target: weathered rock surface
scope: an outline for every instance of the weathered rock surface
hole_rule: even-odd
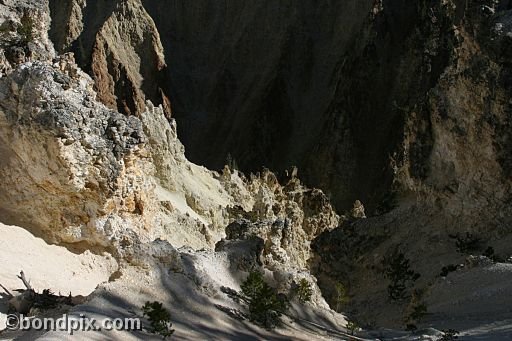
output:
[[[156,239],[161,238],[176,247],[215,249],[228,259],[230,269],[245,271],[260,264],[271,270],[275,284],[288,289],[299,276],[317,282],[306,270],[311,269],[332,307],[336,302],[336,284],[344,284],[352,300],[342,308],[353,314],[362,325],[403,327],[415,303],[431,302],[437,310],[424,323],[443,320],[450,309],[433,296],[444,287],[439,278],[442,268],[462,264],[470,252],[474,268],[458,277],[476,278],[481,255],[492,249],[485,260],[503,261],[512,255],[510,227],[512,222],[510,116],[511,2],[484,0],[426,2],[353,0],[311,8],[309,4],[287,4],[268,1],[225,5],[205,0],[185,6],[176,1],[133,0],[103,1],[68,0],[63,2],[49,1],[53,19],[50,34],[60,56],[56,56],[46,32],[51,25],[46,1],[4,1],[0,6],[0,178],[0,221],[25,227],[51,242],[97,251],[108,250],[138,266],[147,267],[153,258],[179,269],[180,252]],[[178,132],[196,160],[220,169],[228,155],[243,169],[260,169],[262,163],[281,171],[296,163],[308,181],[327,189],[339,208],[347,211],[358,198],[346,220],[337,216],[323,192],[305,188],[296,178],[297,170],[284,182],[268,171],[249,176],[227,168],[220,174],[188,162]],[[389,301],[383,260],[395,250],[401,251],[420,278],[409,285],[404,300]],[[166,93],[170,92],[178,125],[172,120]],[[79,63],[93,78],[82,72],[68,51],[75,51]],[[191,250],[187,261],[193,264],[201,257]],[[315,305],[323,302],[315,284]],[[509,269],[498,264],[493,269]]]
[[[140,121],[112,111],[95,101],[95,94],[91,91],[92,85],[89,77],[79,71],[74,79],[52,64],[38,62],[29,62],[21,65],[11,73],[0,79],[2,163],[0,173],[4,183],[1,192],[3,222],[31,228],[36,232],[50,235],[50,241],[72,243],[93,241],[101,228],[97,225],[98,220],[111,214],[141,215],[145,209],[149,209],[146,198],[150,184],[142,179],[148,165],[142,160],[144,135]]]
[[[433,113],[441,107],[437,103],[455,102],[462,91],[482,93],[471,86],[497,89],[489,95],[497,99],[500,90],[506,91],[506,82],[490,75],[479,80],[452,82],[442,75],[449,69],[471,69],[485,64],[485,54],[501,59],[507,55],[507,20],[494,20],[507,15],[508,1],[481,0],[416,3],[400,1],[348,1],[311,8],[311,4],[276,4],[272,1],[224,6],[217,2],[204,0],[185,6],[178,1],[129,0],[87,5],[85,1],[70,0],[52,4],[53,21],[52,36],[59,50],[81,51],[79,64],[94,75],[101,99],[124,112],[142,112],[125,108],[130,101],[144,108],[144,94],[156,104],[164,103],[157,88],[147,89],[145,85],[152,84],[171,97],[180,135],[192,160],[220,170],[229,155],[244,170],[259,170],[262,164],[280,172],[296,164],[307,184],[312,184],[328,193],[339,210],[348,210],[356,199],[361,199],[370,215],[382,211],[397,179],[406,184],[431,176],[436,187],[447,187],[455,175],[445,176],[454,167],[461,170],[468,169],[467,149],[440,150],[453,142],[461,146],[470,142],[481,158],[498,160],[507,165],[507,143],[502,136],[507,122],[489,113],[488,144],[499,145],[499,150],[481,148],[475,137],[470,141],[461,136],[449,142],[446,131],[455,129],[470,134],[468,127],[478,125],[477,120],[453,121]],[[124,73],[129,81],[125,89],[132,89],[122,96],[108,84],[123,83]],[[478,112],[478,105],[457,103],[460,109]],[[447,154],[458,161],[439,160]],[[139,49],[141,36],[148,45]],[[105,61],[108,55],[113,55],[112,65]],[[405,176],[397,176],[398,168]],[[497,61],[496,70],[503,69]],[[103,16],[93,16],[94,10]],[[166,62],[171,66],[160,68]]]
[[[127,0],[94,2],[82,0],[72,0],[68,1],[49,1],[53,20],[50,35],[60,53],[74,51],[79,57],[78,63],[93,77],[99,100],[112,109],[116,109],[125,114],[140,115],[145,109],[146,99],[157,105],[163,104],[165,112],[170,116],[170,105],[166,94],[168,90],[165,85],[165,73],[166,65],[159,34],[152,19],[147,13],[139,0]]]
[[[181,220],[184,226],[190,227],[190,237],[198,245],[206,244],[203,223],[183,212],[166,210],[156,191],[155,168],[152,164],[143,122],[135,116],[125,116],[98,103],[93,80],[76,66],[72,53],[56,57],[46,36],[49,25],[49,11],[42,1],[38,6],[14,3],[1,6],[5,37],[2,41],[4,52],[16,48],[25,53],[22,59],[6,59],[0,80],[1,175],[3,180],[0,196],[3,201],[1,213],[2,222],[22,226],[51,242],[72,245],[80,249],[107,250],[121,257],[130,257],[132,244],[147,241],[169,234],[163,221]],[[163,110],[149,106],[150,114],[163,117]],[[163,127],[170,124],[164,119],[158,126]],[[30,25],[20,29],[23,20]],[[176,224],[173,229],[181,229]]]
[[[265,171],[244,181],[252,194],[253,205],[249,210],[245,211],[240,207],[231,211],[237,219],[226,227],[226,236],[227,240],[245,239],[257,236],[264,240],[263,256],[265,265],[270,269],[285,268],[307,269],[310,256],[310,242],[322,233],[337,227],[340,219],[333,209],[326,196],[320,190],[312,190],[304,187],[297,178],[291,178],[284,186],[280,185],[275,175],[266,169]],[[224,179],[239,176],[236,172],[232,175],[229,170],[225,170]]]
[[[356,223],[323,236],[314,243],[317,254],[318,276],[325,293],[332,292],[333,281],[340,280],[350,287],[353,298],[351,309],[369,324],[403,326],[409,300],[393,305],[387,297],[386,287],[390,282],[383,277],[383,258],[399,247],[411,262],[411,267],[422,276],[412,287],[426,291],[425,300],[434,299],[428,293],[443,267],[463,262],[464,253],[483,254],[490,245],[502,261],[512,255],[510,227],[512,222],[510,164],[510,141],[509,137],[511,110],[509,98],[510,88],[510,12],[505,2],[472,1],[467,4],[447,1],[425,12],[423,28],[428,30],[421,37],[430,48],[424,51],[421,67],[427,67],[430,73],[435,72],[437,59],[443,54],[447,66],[442,68],[421,102],[402,107],[406,112],[403,146],[391,159],[395,170],[394,191],[385,204],[387,214]],[[461,252],[458,246],[469,235],[479,243],[474,249]],[[431,320],[440,320],[440,315],[434,315]]]
[[[41,20],[26,32],[34,39],[34,43],[21,40],[18,26],[14,25],[5,34],[13,37],[3,42],[7,50],[13,45],[27,51],[45,48],[46,54],[32,54],[29,59],[10,61],[0,77],[1,174],[5,184],[0,191],[2,222],[25,227],[51,242],[72,245],[79,248],[106,249],[121,257],[132,261],[139,244],[159,238],[168,240],[178,247],[212,248],[225,234],[225,227],[236,218],[250,218],[252,222],[287,220],[287,235],[282,242],[290,246],[275,245],[274,249],[290,254],[279,262],[305,269],[310,256],[309,241],[324,231],[336,227],[338,217],[321,191],[305,189],[295,177],[284,186],[280,185],[275,175],[268,171],[247,180],[243,175],[226,169],[221,175],[190,163],[185,157],[185,149],[178,139],[175,120],[166,118],[165,109],[145,100],[136,115],[123,115],[99,102],[105,100],[98,88],[98,79],[93,80],[77,67],[72,52],[55,57],[46,33],[49,27],[48,9],[40,4]],[[147,36],[151,30],[150,19],[142,14],[143,8],[132,1],[115,4],[113,14],[97,36],[96,44],[102,36],[114,46],[126,48],[138,42],[158,41],[157,33]],[[15,23],[21,17],[34,23],[39,12],[29,12],[12,5],[2,7],[3,13]],[[107,29],[118,29],[127,34],[131,32],[134,40],[120,41]],[[139,20],[138,14],[148,23],[132,26],[124,16]],[[262,238],[277,241],[267,230],[256,233]],[[69,10],[74,13],[83,7],[83,2]],[[143,64],[134,64],[127,60],[131,67],[137,68]],[[116,51],[124,58],[131,53]],[[67,43],[61,40],[63,50]]]
[[[46,2],[32,1],[24,1],[20,3],[13,0],[5,0],[0,7],[0,71],[3,73],[12,70],[12,68],[21,63],[32,60],[50,60],[55,56],[53,45],[48,37],[48,32],[50,25],[50,15]]]

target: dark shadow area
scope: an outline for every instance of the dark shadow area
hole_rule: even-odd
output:
[[[244,172],[258,172],[263,165],[278,173],[298,165],[300,178],[309,186],[319,187],[329,194],[338,210],[347,210],[356,199],[362,200],[371,215],[389,192],[394,174],[389,161],[396,151],[399,156],[404,135],[405,116],[415,109],[428,120],[428,112],[423,112],[421,106],[427,92],[434,85],[448,63],[452,45],[448,21],[442,24],[439,49],[428,63],[421,56],[427,47],[426,37],[436,34],[427,14],[430,4],[399,0],[388,1],[383,12],[374,18],[370,15],[374,1],[350,1],[311,8],[306,4],[280,5],[270,1],[232,4],[208,0],[202,0],[190,6],[179,0],[162,1],[144,0],[143,4],[157,25],[167,57],[173,115],[177,119],[179,136],[186,148],[187,158],[213,169],[222,169],[229,154]],[[412,151],[412,156],[420,165],[431,152],[427,143]],[[428,142],[430,133],[427,129],[424,133]],[[418,167],[422,176],[428,171]]]

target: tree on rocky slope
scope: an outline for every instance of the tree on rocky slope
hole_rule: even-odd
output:
[[[392,253],[385,257],[383,261],[385,277],[392,281],[388,286],[388,296],[393,300],[399,300],[405,298],[407,286],[414,282],[421,276],[410,268],[410,262],[400,250],[395,249]]]
[[[313,292],[310,284],[307,279],[303,278],[299,281],[299,282],[296,289],[296,296],[301,303],[305,303],[310,301]]]
[[[340,311],[342,306],[350,301],[350,299],[347,292],[347,288],[341,282],[337,282],[335,285],[335,294],[334,298],[336,306],[335,310],[338,312]]]
[[[151,332],[157,334],[161,335],[164,339],[171,336],[175,331],[171,328],[172,324],[170,320],[171,316],[167,309],[164,308],[162,303],[157,301],[151,302],[147,301],[142,308],[145,317],[146,315],[151,325]]]
[[[288,303],[286,297],[277,293],[276,290],[266,283],[261,272],[252,270],[246,280],[241,284],[241,294],[245,302],[248,304],[250,317],[251,320],[270,329],[276,327],[280,322],[280,318],[286,311],[288,307]]]

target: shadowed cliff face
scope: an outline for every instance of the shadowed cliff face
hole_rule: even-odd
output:
[[[81,0],[69,0],[64,4],[52,3],[54,19],[52,35],[58,49],[78,51],[82,66],[93,74],[102,101],[127,113],[134,113],[145,98],[167,103],[165,93],[170,97],[180,136],[192,161],[217,169],[223,167],[229,154],[243,171],[258,171],[263,165],[279,172],[298,165],[300,176],[310,185],[325,189],[340,210],[346,210],[355,199],[361,199],[371,215],[394,192],[417,187],[420,183],[442,188],[447,180],[439,174],[456,166],[441,165],[431,158],[436,142],[443,140],[437,133],[447,122],[433,122],[430,91],[438,85],[444,72],[459,61],[455,52],[465,38],[460,29],[465,28],[470,37],[480,34],[479,21],[508,9],[508,1],[481,0],[461,1],[350,0],[331,2],[220,1],[202,0],[193,3],[176,0],[123,0],[91,3]]]
[[[100,101],[128,115],[138,115],[146,98],[166,105],[165,92],[171,95],[181,136],[194,160],[214,168],[221,167],[229,153],[244,170],[259,170],[263,164],[279,171],[298,164],[301,178],[328,191],[341,210],[358,197],[368,207],[369,219],[362,219],[362,205],[336,229],[339,220],[324,196],[314,190],[308,205],[306,190],[292,181],[285,187],[290,199],[275,204],[283,195],[275,175],[252,176],[248,184],[254,197],[239,188],[247,182],[227,168],[220,178],[233,200],[225,198],[226,212],[257,221],[297,218],[291,230],[303,236],[287,250],[314,274],[325,296],[334,304],[336,283],[344,283],[352,299],[345,309],[365,325],[404,327],[410,296],[393,303],[388,295],[389,278],[385,278],[387,256],[403,252],[413,270],[422,275],[406,288],[411,297],[414,289],[439,307],[435,292],[441,268],[466,261],[460,244],[480,244],[471,251],[478,256],[493,250],[500,259],[508,259],[512,253],[512,141],[510,137],[512,110],[512,14],[510,1],[484,0],[418,0],[348,1],[320,4],[266,1],[241,3],[138,0],[96,1],[72,0],[51,4],[54,19],[51,35],[58,51],[75,51],[80,62],[93,76]],[[162,111],[149,108],[143,118],[159,179],[172,190],[202,181],[206,173],[185,162],[174,126],[167,127]],[[102,108],[92,127],[101,132],[98,142],[115,167],[118,155],[111,156],[118,139],[143,136],[125,122],[138,122],[137,118],[118,115]],[[218,188],[207,181],[198,194],[185,196],[187,205],[207,214],[223,234],[227,215],[218,216],[210,209],[218,204]],[[3,78],[4,105],[11,118],[28,116],[21,123],[33,123],[34,105],[19,106],[18,78]],[[69,56],[46,67],[45,89],[53,87],[52,99],[63,98],[67,79],[58,76],[57,66],[76,76],[77,71]],[[87,223],[89,211],[68,187],[54,186],[58,191],[45,191],[42,201],[51,201],[47,193],[75,204],[81,220],[72,224]],[[266,252],[284,260],[280,234],[287,224],[277,224],[260,229],[275,241]],[[138,216],[147,206],[132,194],[120,208]],[[186,238],[195,233],[211,244],[208,230],[181,229],[180,220],[172,223]],[[53,111],[40,110],[43,121],[67,118],[57,102]],[[52,221],[67,225],[67,219],[37,213],[27,202],[23,207],[31,214],[45,216],[44,227]],[[50,159],[60,162],[61,148],[75,148],[72,139],[54,147]],[[85,188],[97,187],[94,161],[91,173],[76,172],[79,181],[83,175],[89,183]],[[99,149],[84,139],[76,155],[93,155]],[[2,145],[16,147],[16,132],[5,124],[8,141]],[[87,119],[86,101],[79,97],[75,109]],[[27,168],[22,182],[40,188]],[[258,230],[262,225],[241,223],[235,229]],[[15,150],[30,151],[31,134]],[[1,60],[0,67],[7,70],[21,61]],[[39,172],[46,176],[46,158],[28,157],[41,162]],[[6,200],[14,204],[19,196],[6,191]],[[316,211],[321,213],[305,220],[301,212]],[[8,167],[3,178],[20,178]],[[442,308],[434,318],[448,320]],[[89,97],[95,96],[89,87],[82,90]],[[150,174],[141,166],[134,173]],[[23,53],[35,53],[28,44]],[[41,130],[32,130],[37,142]],[[46,143],[38,143],[41,155]],[[69,175],[61,172],[63,184]],[[114,127],[106,124],[115,117]],[[8,211],[17,212],[16,203]]]
[[[179,123],[179,133],[192,160],[214,168],[222,168],[229,153],[242,169],[248,171],[258,170],[262,165],[281,171],[296,164],[307,182],[330,193],[338,208],[345,209],[356,199],[361,199],[372,212],[389,189],[393,176],[390,166],[390,158],[403,139],[404,116],[410,108],[420,104],[429,88],[434,85],[439,75],[448,64],[447,51],[450,47],[450,32],[446,24],[439,29],[440,45],[433,47],[428,62],[426,56],[429,42],[424,37],[430,35],[430,2],[354,0],[322,3],[289,1],[277,3],[273,1],[237,2],[200,1],[192,4],[176,1],[143,0],[144,5],[157,24],[167,56],[173,112]]]
[[[400,56],[401,66],[390,70],[397,81],[388,83],[388,91],[379,86],[377,76],[369,90],[379,89],[396,103],[383,100],[381,109],[386,112],[386,105],[396,106],[396,110],[388,108],[387,113],[404,111],[403,118],[402,145],[392,154],[398,195],[397,208],[386,214],[350,223],[318,238],[312,245],[316,255],[313,270],[325,295],[332,295],[335,282],[341,281],[350,288],[352,300],[346,310],[353,310],[359,321],[372,325],[403,326],[411,321],[421,326],[443,323],[447,315],[441,315],[439,306],[447,306],[448,298],[438,302],[439,293],[431,289],[444,280],[440,274],[444,265],[468,263],[468,255],[482,255],[489,246],[500,257],[508,258],[511,253],[512,196],[510,138],[511,106],[510,95],[512,14],[509,2],[469,1],[436,5],[421,9],[413,33],[403,40],[404,47]],[[422,276],[407,286],[405,299],[397,303],[391,300],[387,291],[391,281],[385,277],[386,258],[398,249],[410,260],[410,267]],[[410,310],[418,296],[428,306],[429,316],[420,322],[410,320]],[[476,239],[478,245],[469,252],[456,247],[464,235]],[[385,68],[369,67],[375,75],[386,74]],[[453,321],[462,318],[455,313],[448,315]],[[454,298],[462,306],[458,292]],[[368,95],[361,86],[361,96]],[[500,318],[510,318],[505,312]],[[405,200],[410,192],[412,200]]]
[[[204,1],[194,2],[145,0],[143,4],[154,19],[160,33],[167,56],[173,114],[179,122],[179,134],[187,148],[187,154],[194,161],[215,168],[223,167],[229,153],[244,171],[258,171],[262,165],[281,171],[296,164],[312,185],[321,185],[343,204],[347,204],[363,194],[352,188],[350,182],[356,183],[353,178],[324,167],[323,161],[311,157],[318,152],[316,146],[325,136],[340,80],[340,69],[360,33],[368,23],[373,4],[373,0],[318,3],[261,1],[256,2]],[[320,179],[315,169],[336,173],[342,192],[331,192],[329,180]],[[343,141],[344,171],[357,168],[348,141]],[[331,139],[340,139],[337,132]],[[329,159],[338,157],[329,153]]]
[[[52,35],[59,49],[70,49],[79,53],[82,66],[93,73],[102,101],[127,113],[137,112],[137,104],[144,95],[159,103],[159,91],[169,94],[181,138],[192,161],[217,169],[223,167],[229,154],[243,171],[259,171],[263,165],[280,172],[296,165],[307,183],[326,190],[340,210],[347,209],[354,200],[361,198],[371,213],[387,194],[394,178],[389,160],[403,139],[404,116],[410,108],[418,104],[447,64],[446,51],[449,43],[434,47],[432,61],[425,65],[426,36],[429,4],[425,2],[356,0],[318,4],[310,3],[264,1],[252,3],[202,0],[193,4],[176,1],[136,0],[91,4],[70,0],[67,6],[53,5],[55,18]],[[139,48],[148,44],[146,38],[133,41],[131,27],[148,30],[160,38],[168,67],[162,66],[163,60],[152,67],[151,51],[159,51],[160,41],[152,43],[156,48]],[[130,16],[126,8],[139,14],[139,18]],[[439,39],[449,40],[448,33]]]

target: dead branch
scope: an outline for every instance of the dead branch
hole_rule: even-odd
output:
[[[27,289],[28,290],[33,291],[33,290],[30,284],[27,280],[23,271],[20,271],[20,275],[16,277],[18,277],[21,281],[22,279],[22,281]]]
[[[15,296],[8,291],[4,286],[0,284],[0,287],[6,292],[9,297],[8,303],[10,311],[11,311],[23,314],[28,314],[33,309],[45,310],[54,308],[60,305],[67,305],[71,306],[82,303],[86,300],[81,296],[72,297],[71,292],[69,296],[56,295],[49,289],[45,289],[40,293],[35,291],[27,279],[24,272],[20,270],[20,273],[17,277],[22,281],[26,289],[18,290],[20,294]]]
[[[1,284],[0,285],[0,286],[4,291],[7,295],[9,299],[14,297],[6,287]]]

